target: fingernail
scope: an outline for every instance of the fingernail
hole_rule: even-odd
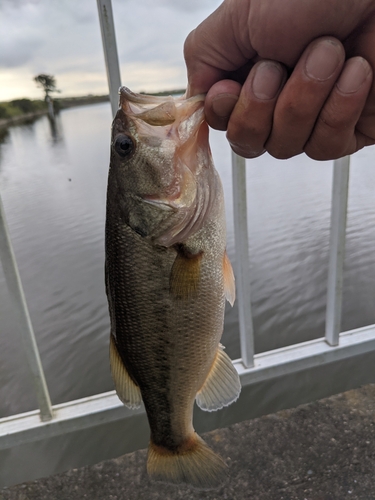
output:
[[[280,88],[282,80],[283,73],[281,68],[279,65],[269,61],[262,61],[258,66],[255,71],[255,75],[253,79],[252,85],[252,89],[254,94],[258,99],[265,100],[273,99],[277,94]]]
[[[334,40],[325,40],[319,42],[312,47],[305,64],[305,73],[311,78],[320,81],[324,81],[331,77],[337,68],[342,58],[342,51],[340,46]]]
[[[222,118],[227,117],[231,114],[235,105],[238,100],[238,96],[231,94],[220,94],[212,100],[212,108],[214,112],[217,116]]]
[[[361,86],[364,82],[368,76],[371,70],[367,62],[361,57],[356,57],[348,61],[337,83],[338,89],[343,93],[348,94],[356,92]]]

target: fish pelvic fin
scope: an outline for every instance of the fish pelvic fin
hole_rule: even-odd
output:
[[[239,376],[230,358],[224,351],[224,347],[220,344],[218,348],[215,360],[207,377],[203,386],[197,394],[196,399],[197,404],[203,411],[215,411],[229,405],[238,399],[241,389],[241,385]]]
[[[147,470],[151,479],[161,481],[177,484],[185,483],[199,489],[210,489],[218,487],[222,485],[223,481],[227,476],[227,466],[220,456],[213,452],[205,442],[194,432],[178,449],[173,451],[153,443],[151,438],[148,453]]]
[[[136,409],[140,407],[142,400],[141,391],[131,378],[126,369],[119,354],[112,335],[110,335],[110,362],[111,372],[117,394],[119,398],[123,403],[123,404],[131,409]]]
[[[191,254],[185,249],[183,245],[176,245],[177,250],[177,254],[171,270],[170,281],[170,290],[173,296],[180,299],[189,299],[196,296],[200,279],[201,271],[201,260],[203,255],[203,251],[197,254]]]
[[[233,269],[230,261],[226,251],[224,252],[223,265],[224,289],[225,296],[232,307],[235,300],[235,279]]]

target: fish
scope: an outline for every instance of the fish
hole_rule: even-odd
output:
[[[116,391],[121,401],[129,408],[139,408],[143,401],[150,428],[150,439],[147,462],[147,471],[151,479],[177,484],[186,483],[196,488],[207,489],[217,487],[227,475],[227,466],[221,457],[215,453],[195,431],[193,425],[193,410],[195,401],[202,410],[213,411],[229,405],[239,397],[241,386],[238,374],[220,342],[223,329],[225,298],[233,305],[235,298],[234,274],[226,251],[225,209],[221,180],[213,164],[209,143],[209,132],[204,113],[204,94],[189,98],[152,96],[134,93],[123,86],[120,90],[120,105],[112,125],[110,168],[108,178],[105,237],[106,256],[105,261],[106,290],[110,317],[110,368]]]

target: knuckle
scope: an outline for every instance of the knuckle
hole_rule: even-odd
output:
[[[312,159],[320,161],[336,159],[348,154],[351,144],[351,139],[354,135],[355,125],[355,120],[351,117],[345,116],[339,112],[335,113],[332,108],[322,111],[316,122],[313,132],[304,148],[305,153]]]
[[[350,127],[350,123],[343,119],[338,117],[334,112],[330,111],[323,111],[319,116],[315,125],[315,129],[320,128],[324,129],[326,134],[335,133],[339,130],[344,130]]]
[[[353,100],[347,97],[342,98],[335,93],[328,101],[319,114],[315,127],[316,128],[320,127],[326,131],[326,133],[341,131],[345,131],[353,128],[358,120],[358,106],[355,100]]]
[[[234,152],[238,155],[244,158],[250,159],[251,158],[256,158],[262,155],[265,151],[265,149],[263,149],[255,151],[247,149],[244,149],[241,147],[234,145],[231,144],[231,147]]]
[[[268,144],[267,142],[266,146],[267,152],[273,157],[280,160],[284,160],[290,158],[299,154],[302,152],[301,148],[297,145],[290,144],[288,146],[284,143],[277,143],[279,144],[272,143]]]
[[[230,119],[228,123],[227,136],[228,140],[234,143],[242,143],[257,144],[261,141],[263,145],[264,140],[268,137],[269,131],[262,128],[261,120],[260,123],[256,123],[247,119],[247,116],[241,115]]]
[[[326,142],[328,140],[320,140],[316,139],[308,142],[304,150],[307,156],[314,160],[320,161],[331,160],[339,158],[345,155],[345,148],[342,143],[335,141]]]
[[[231,147],[235,153],[246,158],[254,158],[261,155],[265,151],[263,143],[256,143],[248,141],[238,140],[231,138],[227,136],[227,139],[231,146]]]

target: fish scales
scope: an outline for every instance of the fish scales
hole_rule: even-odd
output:
[[[213,266],[205,264],[206,256],[203,260],[201,280],[198,295],[188,303],[172,296],[169,292],[169,277],[177,252],[173,249],[156,248],[127,226],[121,228],[122,238],[110,226],[107,230],[107,250],[115,255],[108,269],[111,292],[116,297],[122,298],[116,303],[115,318],[117,344],[123,360],[133,380],[137,382],[143,395],[147,413],[152,423],[153,437],[156,444],[162,442],[165,433],[164,418],[162,418],[163,424],[159,426],[159,420],[165,412],[171,420],[176,415],[177,426],[182,412],[190,415],[195,396],[201,387],[212,364],[222,331],[223,321],[224,293],[221,275],[216,277],[217,288],[212,289],[212,278]],[[194,373],[196,380],[187,386],[186,381],[188,373]],[[185,432],[175,436],[176,446],[186,436]],[[168,399],[173,399],[174,413],[170,412],[171,403]],[[189,398],[184,392],[189,389]],[[217,260],[221,260],[221,256],[217,255]],[[219,301],[220,309],[216,306]],[[125,334],[132,331],[132,335]]]
[[[223,327],[225,296],[233,285],[233,276],[225,252],[225,219],[223,194],[219,177],[213,166],[209,150],[202,111],[203,99],[169,101],[162,109],[142,96],[138,97],[126,89],[121,89],[121,106],[113,125],[111,161],[108,183],[106,231],[106,283],[111,321],[111,370],[119,396],[129,407],[136,407],[143,399],[151,431],[148,470],[151,477],[176,483],[185,482],[201,488],[212,487],[220,482],[225,466],[223,461],[209,449],[194,431],[192,420],[194,400],[205,410],[219,409],[237,399],[240,389],[237,373],[219,345]]]

